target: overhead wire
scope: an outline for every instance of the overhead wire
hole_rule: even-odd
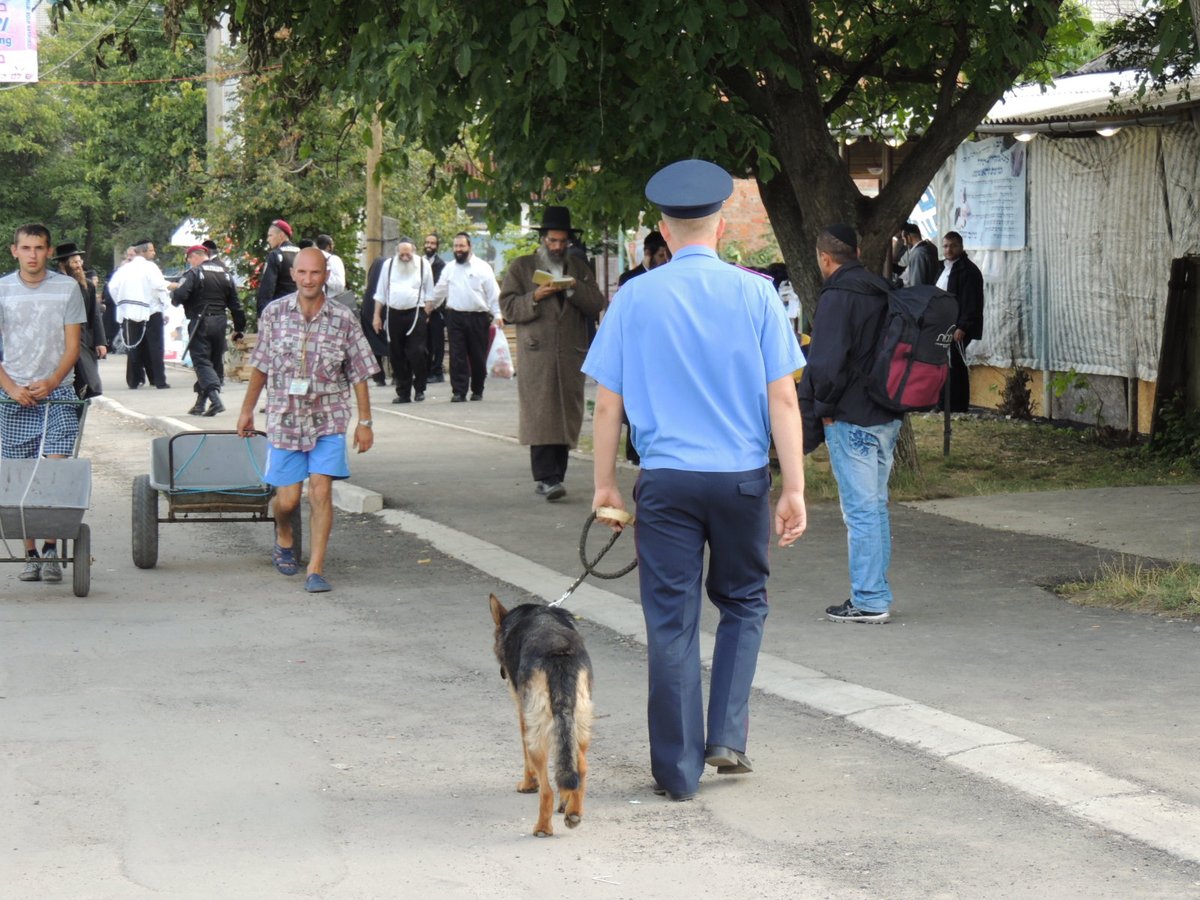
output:
[[[106,86],[169,83],[203,80],[224,80],[249,74],[245,71],[202,73],[196,75],[154,79],[96,80],[55,80],[44,77],[62,69],[105,34],[114,26],[126,10],[120,10],[108,23],[102,26],[72,53],[43,73],[39,73],[38,80],[33,82],[20,82],[5,86],[0,86],[0,91],[8,91],[37,84],[68,86]],[[31,12],[36,11],[43,1],[38,0],[31,8]],[[131,27],[127,30],[158,31],[150,28],[135,29]],[[70,22],[72,26],[85,26],[83,22]],[[191,36],[203,36],[198,33],[186,32]],[[279,68],[278,65],[266,68]]]

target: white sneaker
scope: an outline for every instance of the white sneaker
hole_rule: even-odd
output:
[[[41,564],[39,560],[35,558],[28,558],[23,571],[18,576],[19,580],[23,582],[35,582],[42,581]]]
[[[41,576],[42,580],[48,583],[60,583],[62,580],[62,569],[61,565],[58,561],[56,550],[53,549],[43,552],[42,559],[42,567]]]

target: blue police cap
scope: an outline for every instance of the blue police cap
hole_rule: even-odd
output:
[[[648,200],[660,207],[663,214],[676,219],[690,219],[699,218],[717,212],[733,191],[733,180],[729,173],[716,164],[703,160],[691,159],[673,163],[658,171],[647,183],[645,193]]]

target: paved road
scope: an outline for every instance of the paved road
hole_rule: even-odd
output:
[[[128,482],[147,468],[149,431],[110,411],[92,414],[86,450],[96,462],[94,593],[78,601],[66,589],[20,585],[6,572],[0,608],[4,818],[13,832],[0,871],[13,896],[539,896],[566,890],[586,896],[1195,896],[1200,890],[1194,764],[1200,742],[1189,678],[1200,636],[1186,623],[1077,609],[1052,598],[1039,584],[1095,565],[1105,552],[1075,542],[986,528],[912,508],[897,509],[896,587],[903,603],[894,625],[868,629],[824,623],[818,610],[844,594],[844,538],[836,510],[820,506],[800,547],[773,553],[772,608],[750,750],[759,770],[744,779],[707,777],[696,804],[670,805],[649,794],[644,727],[644,674],[633,578],[585,588],[574,602],[596,664],[599,711],[585,826],[547,842],[531,839],[532,799],[513,792],[519,760],[512,710],[492,662],[485,599],[491,589],[512,600],[557,596],[577,573],[575,543],[591,497],[586,462],[573,462],[567,502],[551,505],[533,497],[525,450],[514,444],[514,386],[498,382],[480,404],[450,405],[435,385],[426,404],[395,408],[379,390],[379,447],[355,461],[355,481],[386,496],[382,516],[339,516],[329,570],[335,593],[311,598],[267,567],[268,526],[164,525],[160,568],[144,573],[129,563]],[[111,399],[156,417],[191,405],[180,373],[171,392],[110,390]]]

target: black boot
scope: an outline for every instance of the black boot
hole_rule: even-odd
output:
[[[207,395],[209,403],[209,408],[203,413],[207,417],[212,417],[226,410],[220,399],[219,395],[220,391],[217,387],[208,388]]]
[[[188,415],[199,416],[203,414],[207,397],[205,392],[197,391],[197,397],[193,407],[188,410]]]

